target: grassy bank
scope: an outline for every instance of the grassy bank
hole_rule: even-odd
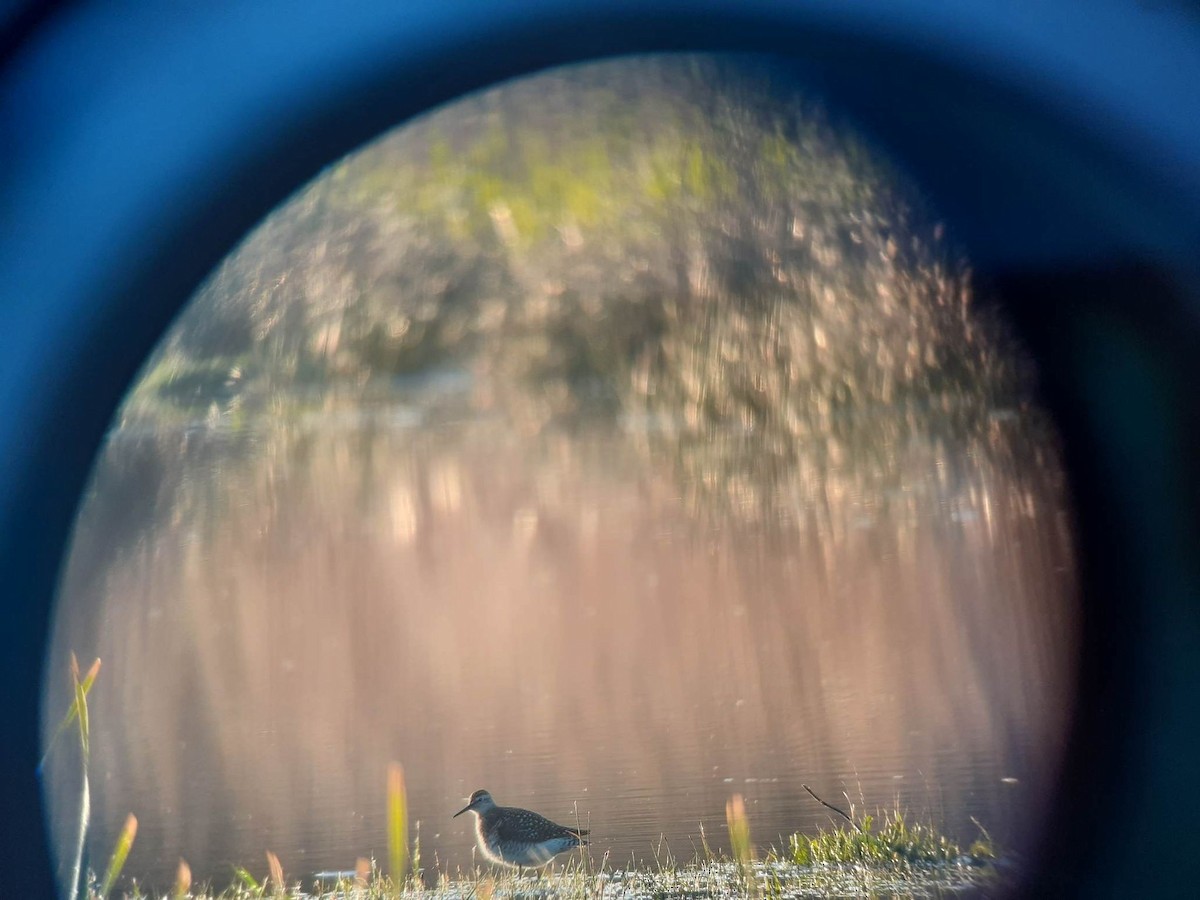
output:
[[[401,897],[409,900],[491,900],[529,898],[548,900],[590,900],[594,898],[619,898],[623,900],[680,900],[703,897],[801,898],[816,897],[931,897],[954,893],[992,892],[1004,883],[993,865],[965,859],[937,865],[891,865],[842,862],[799,865],[781,856],[774,855],[745,867],[730,858],[663,866],[653,870],[594,868],[575,860],[536,877],[492,870],[452,877],[444,876],[431,885],[412,878],[399,887],[378,870],[361,879],[348,872],[339,878],[285,881],[282,888],[271,878],[242,880],[219,891],[206,884],[187,888],[185,892],[150,893],[132,885],[114,896],[139,897],[189,897],[210,900],[254,900],[276,897],[345,898],[372,900]]]
[[[257,900],[275,897],[370,900],[519,900],[525,898],[544,900],[681,900],[746,897],[761,900],[818,897],[939,897],[948,894],[992,893],[1004,887],[1007,876],[996,864],[997,849],[985,831],[966,851],[930,824],[909,824],[898,810],[818,831],[815,835],[792,834],[783,848],[768,848],[762,854],[749,840],[749,824],[736,796],[727,810],[731,853],[712,852],[702,831],[700,852],[688,863],[680,863],[665,847],[658,848],[654,867],[611,866],[607,852],[598,861],[582,854],[563,858],[538,875],[480,867],[471,872],[441,873],[422,870],[419,839],[409,848],[393,847],[387,865],[360,858],[355,871],[321,873],[306,879],[289,878],[275,853],[265,853],[266,873],[260,880],[247,868],[235,867],[231,885],[218,889],[207,883],[193,886],[187,864],[181,861],[176,885],[169,892],[146,892],[131,880],[121,892],[106,893],[92,876],[90,897],[198,898],[202,900]],[[407,831],[403,808],[393,807],[388,829]],[[394,880],[388,872],[403,873]]]

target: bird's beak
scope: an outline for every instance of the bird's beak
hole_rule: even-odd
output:
[[[452,818],[456,817],[470,810],[472,805],[468,804],[468,805],[454,814]]]

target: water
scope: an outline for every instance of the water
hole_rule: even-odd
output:
[[[269,849],[291,875],[353,868],[355,857],[385,858],[385,777],[390,760],[403,763],[425,868],[453,872],[474,865],[470,817],[450,818],[474,789],[593,831],[592,852],[622,866],[693,857],[701,837],[723,848],[725,801],[741,793],[759,847],[832,823],[801,785],[859,814],[898,808],[968,844],[981,824],[1009,848],[1034,843],[1070,713],[1076,608],[1070,517],[1054,432],[1031,390],[1029,366],[929,226],[867,162],[866,150],[821,126],[788,125],[789,145],[743,89],[680,62],[600,66],[541,86],[513,85],[399,133],[341,165],[269,220],[212,278],[152,360],[110,435],[81,511],[63,583],[46,678],[48,728],[69,701],[68,652],[105,661],[91,698],[92,860],[104,860],[128,811],[141,823],[126,871],[148,884],[168,884],[181,856],[199,879],[225,884],[235,864],[261,873]],[[54,748],[46,778],[57,842],[70,847],[80,780],[69,742]],[[675,182],[654,167],[679,156],[685,169]],[[555,168],[584,145],[585,171]],[[536,159],[525,182],[510,161]],[[634,104],[613,127],[617,101]]]
[[[824,506],[791,523],[749,523],[734,516],[698,520],[672,470],[638,450],[643,435],[600,431],[521,438],[493,422],[458,421],[431,428],[398,426],[394,410],[367,409],[349,426],[346,412],[237,436],[209,430],[112,437],[77,545],[116,562],[68,582],[79,599],[55,646],[76,648],[105,662],[92,699],[96,840],[103,847],[130,809],[141,821],[131,868],[166,879],[181,855],[199,877],[220,877],[228,864],[256,864],[273,849],[293,872],[351,867],[355,856],[384,855],[384,772],[393,758],[404,764],[425,860],[467,869],[472,863],[470,822],[449,819],[473,788],[593,830],[593,852],[646,862],[660,838],[682,860],[692,857],[702,822],[712,844],[724,844],[724,801],[743,793],[756,841],[765,844],[830,821],[800,785],[839,802],[843,791],[862,811],[898,806],[970,841],[975,817],[1000,839],[1018,843],[1037,820],[1064,724],[1069,648],[1070,556],[1055,472],[1012,471],[1004,461],[916,440],[901,453],[894,488],[869,494],[850,472],[827,473]],[[136,537],[108,527],[116,511],[144,507],[147,496],[159,499]]]

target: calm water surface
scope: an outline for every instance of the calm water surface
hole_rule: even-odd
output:
[[[969,450],[930,437],[896,448],[895,471],[863,477],[850,462],[807,486],[815,501],[794,506],[791,520],[759,521],[734,509],[700,515],[673,468],[646,450],[650,435],[599,429],[523,438],[499,422],[467,419],[412,426],[413,408],[311,412],[273,431],[232,434],[217,427],[113,435],[98,474],[103,493],[80,523],[79,556],[67,589],[88,598],[63,625],[56,646],[83,648],[105,661],[93,698],[95,840],[104,847],[130,809],[141,819],[135,864],[164,879],[182,855],[201,878],[276,851],[295,872],[351,867],[356,855],[384,856],[384,770],[391,759],[404,763],[425,859],[453,869],[473,865],[470,822],[449,817],[476,786],[564,821],[591,825],[594,854],[644,862],[661,839],[683,860],[692,857],[702,822],[711,842],[722,844],[724,803],[733,792],[745,795],[756,841],[764,845],[829,821],[800,785],[836,800],[844,791],[860,810],[900,807],[969,841],[977,819],[1002,841],[1021,843],[1041,807],[1064,723],[1071,563],[1057,474],[1020,459],[1021,425],[997,414],[992,444]],[[145,522],[120,522],[119,511],[146,508],[148,474],[154,502]],[[116,558],[98,575],[82,558]]]

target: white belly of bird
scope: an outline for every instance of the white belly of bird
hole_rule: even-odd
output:
[[[477,831],[481,853],[493,863],[515,867],[539,867],[548,864],[554,856],[576,846],[577,842],[570,838],[554,838],[540,843],[512,842],[502,842],[496,839],[494,835],[485,835],[481,826]]]

